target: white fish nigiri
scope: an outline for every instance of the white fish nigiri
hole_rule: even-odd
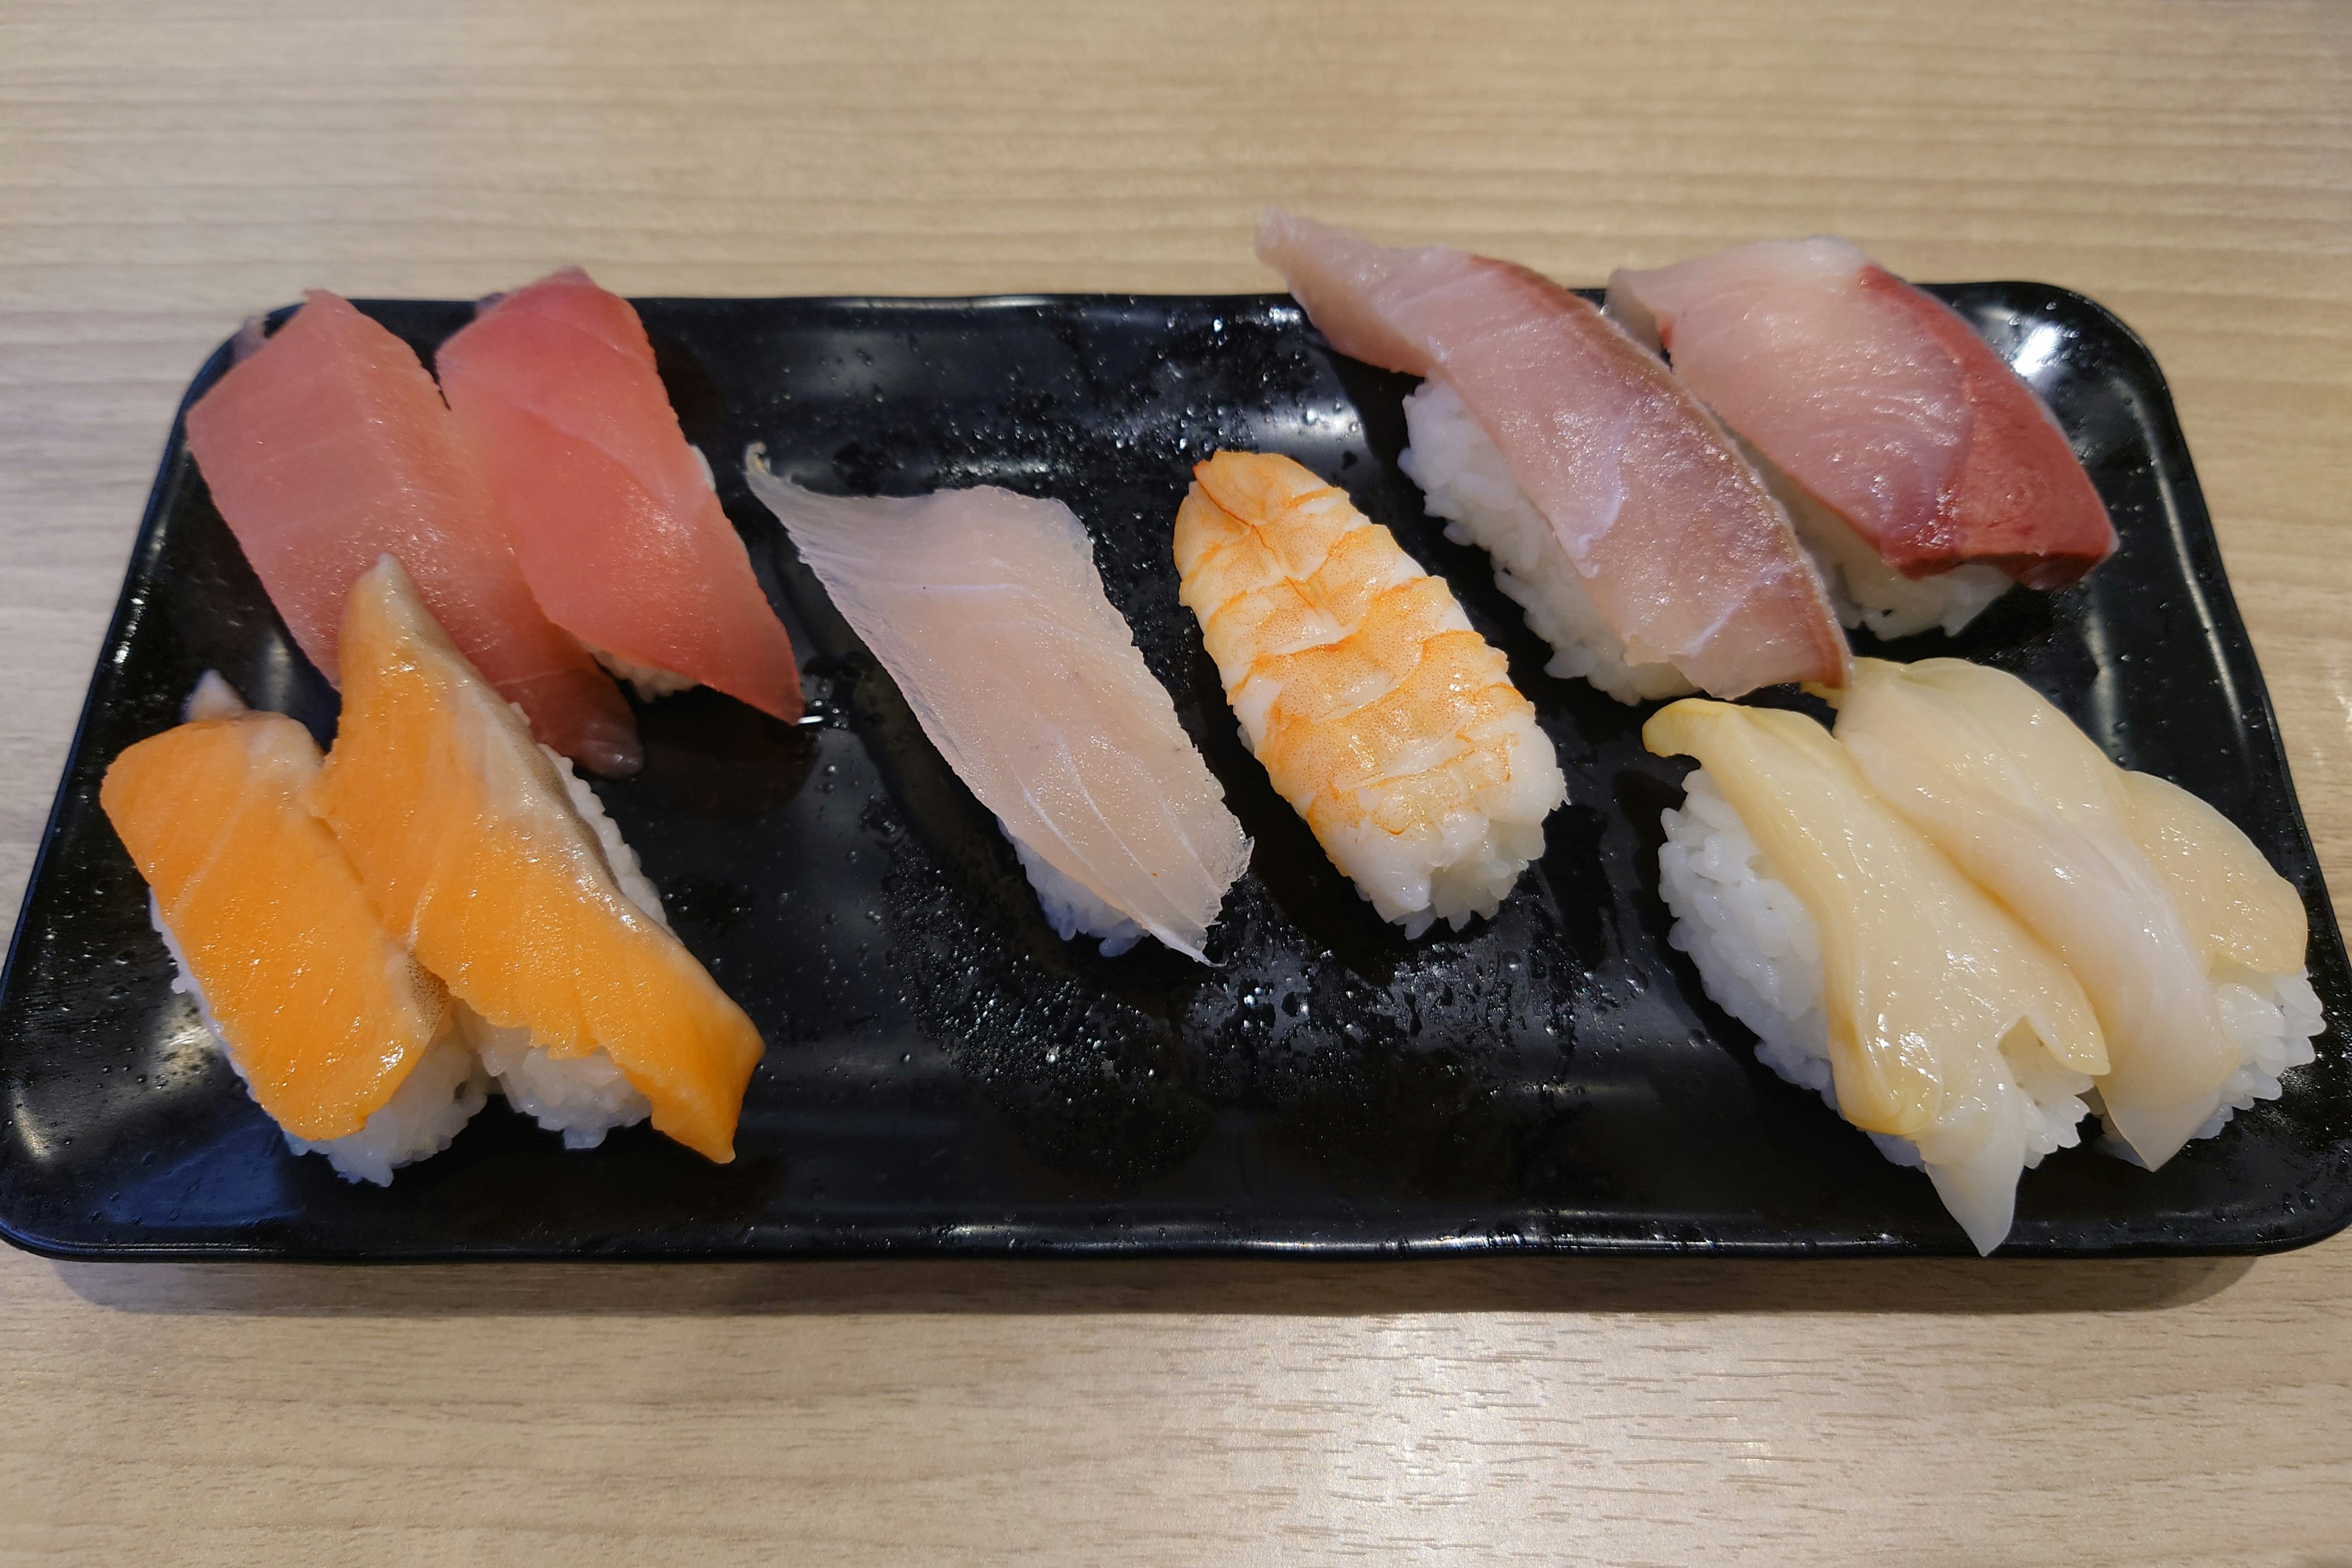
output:
[[[745,467],[751,489],[779,519],[846,621],[893,677],[927,735],[983,805],[996,814],[1061,936],[1097,935],[1107,954],[1121,952],[1145,933],[1197,960],[1227,889],[1247,867],[1251,844],[1103,587],[1086,531],[1067,506],[987,486],[909,498],[839,499],[814,494],[771,475],[754,447]]]
[[[2064,957],[2094,1003],[2107,1039],[2113,1066],[2096,1086],[2111,1128],[2148,1167],[2161,1165],[2191,1139],[2219,1131],[2230,1110],[2277,1094],[2276,1071],[2310,1057],[2305,1036],[2318,1026],[2317,1006],[2301,975],[2305,931],[2301,903],[2237,829],[2208,806],[2161,781],[2123,772],[2063,714],[2017,677],[1966,661],[1938,658],[1908,665],[1858,659],[1835,731],[1864,773],[1895,808]]]
[[[1990,1252],[2009,1233],[2020,1173],[2055,1149],[2074,1144],[2092,1078],[2109,1065],[2098,1025],[2083,988],[2054,952],[1977,886],[1876,793],[1825,729],[1801,714],[1686,699],[1654,714],[1642,733],[1652,752],[1697,757],[1684,809],[1664,813],[1668,839],[1660,855],[1662,891],[1677,919],[1671,943],[1693,957],[1710,996],[1759,1033],[1759,1058],[1783,1077],[1818,1090],[1897,1163],[1924,1164],[1942,1201],[1981,1252]]]

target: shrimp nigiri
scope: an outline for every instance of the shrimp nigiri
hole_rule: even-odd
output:
[[[1387,531],[1358,512],[1344,494],[1286,457],[1226,451],[1197,466],[1173,533],[1183,603],[1194,612],[1245,739],[1278,792],[1305,817],[1327,853],[1380,913],[1416,937],[1441,917],[1458,929],[1474,916],[1493,915],[1529,861],[1542,853],[1544,818],[1567,797],[1564,778],[1528,700],[1510,683],[1504,657],[1472,627],[1443,580],[1423,573]]]

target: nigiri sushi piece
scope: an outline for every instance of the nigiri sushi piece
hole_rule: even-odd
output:
[[[401,556],[437,620],[504,698],[522,705],[539,738],[598,773],[634,773],[643,757],[633,717],[614,681],[541,609],[527,583],[481,469],[460,440],[435,383],[406,344],[337,295],[314,289],[290,319],[210,388],[185,416],[186,440],[216,504],[295,639],[331,684],[340,684],[338,634],[351,584],[385,552]]]
[[[1759,1034],[1758,1058],[1788,1081],[1814,1089],[1898,1164],[1923,1165],[1943,1202],[1981,1254],[1992,1251],[2009,1234],[2020,1173],[2056,1149],[2075,1145],[2093,1079],[2108,1068],[2107,1050],[2091,1004],[2069,968],[1882,798],[1828,731],[1801,714],[1685,699],[1661,710],[1644,724],[1643,742],[1655,754],[1696,757],[1682,809],[1664,812],[1660,888],[1676,920],[1668,940],[1693,959],[1709,997]]]
[[[719,1163],[730,1161],[742,1096],[763,1047],[755,1027],[670,931],[656,896],[600,805],[558,754],[535,743],[517,712],[489,688],[434,620],[400,562],[387,555],[355,583],[341,632],[344,700],[336,740],[305,801],[325,820],[384,921],[482,1022],[477,1041],[510,1100],[577,1148],[593,1144],[610,1128],[650,1117],[656,1129]]]
[[[776,515],[842,615],[895,681],[927,735],[984,807],[994,813],[1060,937],[1097,936],[1105,955],[1118,955],[1146,934],[1197,961],[1228,889],[1247,868],[1251,844],[1102,584],[1086,530],[1067,506],[988,486],[904,499],[841,499],[817,495],[771,475],[757,447],[746,455],[751,488]]]
[[[756,579],[746,547],[721,510],[707,459],[687,442],[657,372],[654,351],[634,307],[571,268],[484,304],[475,321],[447,340],[436,353],[436,368],[459,426],[481,459],[511,527],[525,576],[545,612],[648,699],[705,684],[789,723],[803,711],[797,666],[787,635]]]
[[[178,968],[173,988],[191,995],[215,1044],[296,1152],[320,1152],[345,1179],[388,1184],[395,1168],[440,1152],[485,1103],[487,1081],[444,988],[385,928],[330,830],[301,805],[321,761],[307,730],[284,715],[248,711],[225,682],[211,675],[192,702],[190,721],[128,747],[110,765],[100,790],[101,805],[151,889],[151,917]]]
[[[2044,590],[2067,586],[2113,552],[2117,539],[2105,509],[2055,419],[2032,389],[1948,305],[1873,264],[1857,247],[1832,238],[1750,244],[1660,268],[1617,271],[1610,280],[1607,310],[1638,337],[1669,353],[1675,372],[1756,452],[1835,586],[1844,621],[1894,637],[1937,626],[1955,634],[2014,581]]]
[[[2090,738],[2024,681],[2001,671],[1952,658],[1902,665],[1864,658],[1838,702],[1837,736],[1885,799],[2066,960],[2096,1008],[2113,1061],[2097,1084],[2104,1117],[2143,1164],[2159,1167],[2190,1140],[2217,1133],[2235,1110],[2280,1094],[2279,1073],[2313,1058],[2307,1037],[2322,1026],[2317,1002],[2303,973],[2306,928],[2301,902],[2233,825],[2174,785],[2119,770]]]
[[[1272,210],[1260,224],[1255,247],[1339,353],[1427,379],[1404,405],[1412,444],[1403,464],[1457,542],[1477,542],[1495,558],[1498,585],[1525,609],[1529,625],[1557,649],[1550,673],[1581,679],[1624,702],[1702,689],[1727,698],[1778,682],[1841,682],[1848,655],[1825,586],[1782,508],[1710,415],[1661,361],[1585,300],[1525,268],[1445,248],[1388,249],[1341,230]]]
[[[1458,930],[1475,916],[1493,916],[1528,863],[1543,853],[1545,817],[1566,799],[1565,782],[1530,703],[1510,682],[1505,658],[1471,626],[1443,579],[1428,574],[1340,492],[1287,457],[1223,450],[1197,467],[1173,531],[1181,600],[1194,613],[1245,740],[1279,794],[1304,817],[1325,850],[1381,915],[1417,937],[1441,918]]]

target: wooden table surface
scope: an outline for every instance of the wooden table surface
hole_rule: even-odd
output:
[[[1260,289],[1249,226],[1275,200],[1390,236],[1491,249],[1578,283],[1746,237],[1839,231],[1911,277],[2048,279],[2102,299],[2146,336],[2168,374],[2332,884],[2352,878],[2352,9],[2331,4],[1235,5],[270,4],[0,3],[0,908],[15,909],[176,397],[202,356],[248,312],[319,284],[357,295],[472,296],[577,261],[624,292],[782,293]],[[2352,1237],[2251,1264],[1760,1266],[1543,1261],[1343,1267],[1186,1264],[352,1269],[59,1266],[0,1248],[0,1558],[230,1563],[1307,1562],[1444,1550],[1508,1562],[2352,1563]]]

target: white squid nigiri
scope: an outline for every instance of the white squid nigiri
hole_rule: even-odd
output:
[[[2110,1128],[2147,1166],[2160,1166],[2191,1139],[2217,1132],[2231,1110],[2278,1093],[2277,1071],[2311,1057],[2306,1037],[2319,1026],[2317,1005],[2302,975],[2305,928],[2301,902],[2233,825],[2174,785],[2121,770],[2067,717],[2014,675],[1953,658],[1903,665],[1864,659],[1842,696],[1836,732],[1864,773],[1895,808],[2063,956],[2091,997],[2105,1033],[2113,1063],[2097,1086]]]
[[[1759,1059],[1788,1079],[1815,1089],[1897,1163],[1924,1165],[1942,1201],[1981,1252],[1991,1252],[2010,1231],[2020,1173],[2053,1150],[2074,1144],[2091,1080],[2109,1064],[2098,1024],[2082,987],[2053,952],[1969,879],[1874,790],[1826,730],[1802,714],[1685,699],[1653,715],[1642,735],[1652,752],[1697,757],[1684,810],[1665,813],[1668,839],[1660,855],[1662,891],[1677,920],[1670,940],[1696,963],[1709,995],[1759,1033]]]

